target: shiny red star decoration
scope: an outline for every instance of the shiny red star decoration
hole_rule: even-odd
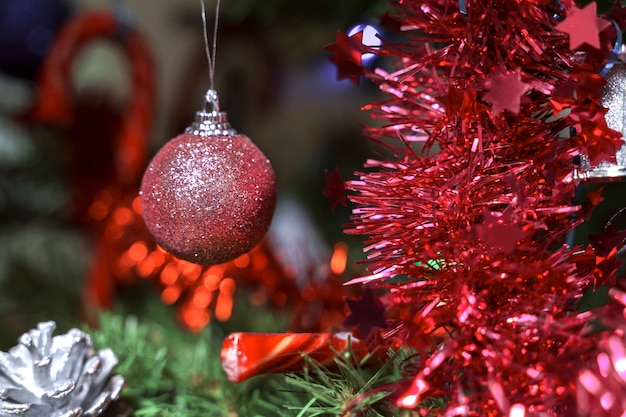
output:
[[[589,235],[589,239],[593,244],[598,256],[606,256],[614,250],[620,250],[626,243],[626,230],[620,230],[616,231],[612,225],[608,225],[601,234]]]
[[[483,223],[474,226],[474,230],[477,232],[478,238],[485,242],[488,247],[488,253],[493,255],[499,252],[510,253],[515,249],[517,242],[526,236],[521,227],[514,223],[510,215],[492,212],[485,212],[483,215]]]
[[[493,114],[497,116],[504,108],[512,112],[517,114],[520,109],[521,96],[525,94],[530,88],[529,84],[522,82],[521,77],[521,70],[518,68],[511,72],[497,73],[492,76],[492,82],[488,94],[485,95],[485,99],[492,103]]]
[[[554,30],[555,9],[571,10],[574,1],[475,0],[468,4],[438,0],[393,1],[394,9],[386,17],[400,33],[389,43],[370,51],[394,61],[372,71],[363,72],[387,97],[364,107],[376,121],[363,135],[384,148],[377,158],[368,158],[354,180],[344,183],[354,206],[346,234],[363,236],[367,273],[345,284],[364,289],[361,299],[347,299],[349,317],[342,323],[384,348],[401,349],[417,353],[402,361],[399,380],[388,398],[389,404],[414,409],[414,415],[431,415],[423,400],[435,397],[446,399],[438,416],[611,416],[619,414],[578,413],[576,383],[579,371],[597,355],[597,339],[588,332],[597,312],[579,310],[584,295],[600,286],[614,285],[621,261],[613,245],[582,248],[569,246],[567,237],[582,221],[586,209],[574,202],[573,157],[588,150],[590,159],[613,152],[614,133],[607,128],[600,100],[603,80],[595,70],[603,66],[598,54],[571,51],[565,35]],[[360,45],[351,46],[349,38],[341,34],[332,49],[338,64],[356,71],[360,63]],[[602,22],[598,22],[594,6],[586,12],[595,27],[578,27],[585,39],[598,35]],[[569,12],[570,23],[580,18],[576,9]],[[602,391],[589,384],[594,398]],[[369,394],[380,394],[380,387],[373,387]],[[602,198],[599,194],[589,199],[592,204]],[[599,405],[607,411],[605,395]],[[378,299],[373,290],[385,294]]]
[[[331,210],[334,211],[337,205],[337,203],[347,207],[347,200],[345,192],[345,185],[341,178],[341,176],[338,167],[336,167],[333,172],[325,170],[326,184],[322,192],[323,195],[330,199],[331,205]]]
[[[571,50],[575,50],[585,43],[597,49],[601,49],[599,33],[611,24],[608,21],[597,16],[596,2],[592,2],[582,9],[575,6],[568,10],[566,18],[554,27],[559,31],[569,34],[569,46]]]
[[[362,72],[362,56],[369,48],[363,44],[363,31],[360,31],[350,36],[341,31],[337,31],[336,42],[325,46],[324,49],[332,53],[331,60],[337,67],[337,79],[343,79],[348,78],[356,85],[358,85],[360,76]]]
[[[387,325],[384,316],[385,310],[371,288],[367,287],[364,290],[360,299],[356,299],[346,298],[346,302],[350,311],[350,313],[343,323],[344,326],[350,327],[354,326],[358,328],[361,338],[366,339],[370,336],[375,328],[385,328]]]
[[[580,125],[580,133],[575,137],[580,139],[592,166],[597,165],[600,161],[604,160],[615,161],[615,151],[622,145],[622,140],[619,133],[609,128],[604,120],[597,122],[586,120],[581,120]]]
[[[602,193],[605,187],[606,186],[601,186],[598,190],[594,191],[589,191],[587,194],[586,199],[583,203],[582,207],[583,215],[586,220],[590,219],[593,209],[604,200]]]

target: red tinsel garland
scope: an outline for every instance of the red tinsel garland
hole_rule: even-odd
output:
[[[406,35],[406,42],[388,43],[370,52],[395,58],[395,69],[365,73],[389,98],[366,107],[383,125],[367,129],[365,135],[388,149],[390,159],[366,161],[366,171],[345,185],[356,208],[346,233],[365,236],[371,275],[350,281],[381,289],[390,327],[381,335],[390,345],[414,348],[424,361],[406,364],[408,386],[399,387],[396,404],[414,409],[425,396],[440,395],[447,400],[446,416],[525,415],[555,416],[576,414],[576,373],[592,356],[596,341],[585,333],[592,314],[576,314],[577,303],[588,288],[613,281],[618,264],[614,253],[598,258],[592,249],[567,248],[565,238],[583,218],[583,206],[574,205],[573,158],[579,153],[587,154],[592,164],[613,157],[622,135],[608,128],[598,99],[604,80],[596,73],[609,54],[612,27],[600,32],[604,25],[596,17],[581,31],[591,45],[596,37],[604,49],[599,52],[586,44],[576,51],[569,50],[568,35],[555,28],[575,11],[573,2],[505,0],[485,1],[397,0],[394,13],[385,19]],[[433,339],[429,335],[444,330],[448,337]]]

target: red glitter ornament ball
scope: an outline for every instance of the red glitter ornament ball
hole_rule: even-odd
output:
[[[270,225],[276,201],[276,186],[274,172],[268,159],[245,135],[237,134],[227,125],[216,130],[214,122],[218,116],[225,122],[224,113],[198,112],[197,123],[188,128],[185,133],[169,141],[155,156],[144,173],[140,192],[143,218],[148,228],[159,245],[177,257],[192,262],[205,265],[219,264],[233,259],[252,249],[263,237]]]

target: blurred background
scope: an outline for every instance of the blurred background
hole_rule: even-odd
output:
[[[347,79],[337,81],[337,70],[323,46],[335,43],[338,29],[349,34],[370,25],[363,42],[374,44],[386,6],[386,0],[301,1],[285,0],[223,0],[220,15],[216,65],[216,86],[222,106],[234,128],[250,137],[272,162],[277,177],[279,201],[267,244],[248,259],[218,270],[200,269],[163,257],[143,228],[136,201],[140,178],[146,163],[165,142],[182,132],[202,106],[209,84],[199,0],[0,0],[0,349],[14,345],[16,337],[39,321],[55,319],[63,328],[91,318],[99,307],[110,307],[123,295],[134,302],[142,297],[154,297],[179,308],[179,320],[187,327],[198,331],[215,317],[226,321],[234,310],[230,277],[237,275],[237,285],[254,284],[257,290],[248,293],[248,301],[256,305],[290,306],[298,313],[296,329],[332,328],[319,317],[330,302],[337,311],[343,307],[341,281],[362,271],[356,261],[363,258],[361,239],[343,235],[341,226],[349,221],[349,209],[340,205],[332,212],[330,201],[321,193],[326,184],[325,172],[339,168],[343,180],[352,179],[367,158],[379,155],[361,135],[362,124],[371,122],[361,107],[382,97],[364,78],[357,86]],[[587,234],[600,231],[622,203],[623,184],[609,184],[605,190],[606,201],[594,209],[595,225],[589,222],[577,237],[578,243],[588,243]],[[197,287],[199,276],[220,276],[215,288]],[[213,28],[215,2],[206,0],[210,35]],[[364,55],[364,66],[377,65]]]
[[[0,0],[0,348],[12,345],[17,335],[33,326],[36,321],[52,319],[70,324],[85,315],[85,289],[94,275],[117,274],[100,264],[113,262],[137,239],[152,245],[141,231],[141,238],[106,232],[109,218],[116,204],[131,207],[144,164],[166,141],[182,132],[201,108],[209,84],[199,0],[134,0],[122,1],[82,0]],[[349,210],[341,205],[332,213],[329,200],[321,194],[326,183],[324,172],[339,167],[343,179],[349,179],[366,158],[368,144],[360,136],[361,124],[369,119],[359,108],[377,97],[376,90],[363,79],[358,87],[348,80],[337,80],[337,71],[323,47],[335,42],[337,30],[348,32],[357,25],[373,25],[376,29],[386,6],[384,0],[317,1],[313,2],[233,0],[221,2],[215,79],[222,107],[234,128],[250,137],[272,162],[277,176],[279,201],[272,231],[273,242],[285,242],[271,251],[289,262],[303,254],[304,262],[289,268],[302,269],[313,263],[327,263],[337,242],[348,242],[350,265],[361,256],[360,238],[351,243],[342,233],[342,224],[349,221]],[[215,2],[206,0],[210,39],[213,28]],[[108,284],[104,302],[109,303],[117,296],[118,285]],[[120,244],[103,257],[102,248]],[[118,218],[125,228],[132,222]]]

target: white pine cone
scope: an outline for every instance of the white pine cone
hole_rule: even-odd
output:
[[[50,321],[37,324],[37,329],[33,329],[19,337],[19,345],[10,349],[7,353],[0,351],[0,417],[22,416],[27,417],[93,417],[101,414],[110,402],[118,399],[125,380],[119,375],[111,375],[111,371],[118,363],[117,356],[108,348],[95,353],[92,348],[92,341],[89,335],[77,329],[71,329],[68,333],[52,337],[56,324]]]

